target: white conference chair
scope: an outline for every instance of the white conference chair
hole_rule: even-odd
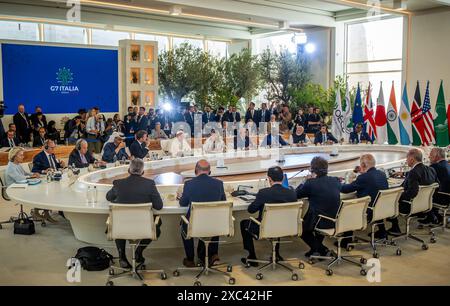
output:
[[[406,232],[392,239],[392,241],[396,241],[403,238],[406,240],[410,239],[422,243],[422,250],[428,250],[428,246],[423,239],[416,236],[420,234],[412,234],[410,229],[411,227],[411,221],[417,220],[421,218],[416,214],[422,213],[426,213],[430,211],[433,207],[433,195],[436,190],[439,186],[437,182],[430,185],[419,186],[419,190],[416,197],[410,201],[402,201],[410,205],[410,211],[408,214],[404,214],[400,213],[400,216],[406,218]],[[432,230],[430,242],[433,243],[436,241],[434,232]]]
[[[210,273],[219,273],[228,276],[230,285],[235,284],[235,279],[228,272],[232,272],[232,265],[227,265],[227,272],[216,269],[227,264],[215,265],[214,267],[210,267],[208,250],[210,243],[223,243],[226,241],[215,241],[209,240],[213,237],[220,236],[226,236],[230,237],[234,236],[234,220],[232,213],[233,201],[216,201],[214,202],[192,202],[189,221],[185,216],[181,216],[182,221],[187,225],[187,233],[182,230],[182,234],[186,239],[197,238],[205,243],[205,259],[203,264],[197,267],[179,267],[172,273],[176,277],[180,276],[180,271],[200,271],[195,278],[194,286],[201,286],[199,279],[202,275],[207,275]]]
[[[442,225],[434,226],[431,227],[430,232],[434,234],[434,230],[441,229],[444,233],[447,228],[448,224],[448,218],[450,215],[450,211],[449,213],[450,207],[450,194],[448,193],[438,191],[436,192],[447,199],[447,204],[443,204],[433,203],[433,206],[443,218],[443,221]]]
[[[348,252],[353,247],[357,245],[369,245],[372,249],[374,259],[379,257],[377,246],[393,247],[397,247],[396,253],[399,257],[401,254],[401,249],[396,246],[396,244],[387,239],[375,239],[375,229],[378,224],[383,224],[385,219],[398,217],[399,213],[399,205],[398,201],[403,191],[403,187],[396,188],[379,191],[372,207],[367,208],[372,211],[372,220],[370,221],[371,231],[371,239],[367,240],[363,238],[357,237],[355,238],[355,242],[349,243],[347,248]]]
[[[159,222],[160,216],[154,217],[151,204],[114,204],[110,203],[110,213],[107,222],[109,239],[124,239],[129,241],[132,249],[132,266],[131,270],[115,266],[110,266],[109,275],[106,286],[114,286],[113,280],[127,276],[139,279],[143,286],[147,286],[144,282],[143,273],[158,273],[163,280],[168,277],[163,270],[146,270],[144,265],[137,266],[135,255],[135,250],[142,239],[150,239],[153,241],[157,240],[157,233],[156,226]],[[115,270],[123,271],[117,275]]]
[[[286,265],[294,262],[299,262],[299,268],[303,270],[304,264],[297,258],[292,258],[280,261],[277,261],[276,254],[276,248],[278,244],[289,243],[293,241],[281,241],[280,238],[291,237],[299,237],[302,233],[302,210],[303,204],[302,200],[297,202],[287,203],[266,204],[265,203],[261,221],[259,221],[253,217],[250,217],[251,222],[256,223],[259,227],[259,231],[258,235],[252,235],[259,240],[268,240],[272,246],[271,258],[268,260],[247,259],[246,268],[250,267],[250,262],[260,263],[265,264],[258,269],[258,273],[256,275],[256,279],[261,280],[263,277],[262,271],[267,268],[271,267],[274,271],[277,266],[281,267],[291,272],[291,279],[295,281],[299,279],[298,275],[293,268]]]
[[[349,231],[357,231],[364,230],[367,226],[367,208],[371,200],[372,199],[368,196],[360,198],[347,200],[343,200],[338,211],[336,218],[331,218],[323,215],[319,215],[319,219],[316,224],[315,231],[323,235],[333,238],[337,240],[337,253],[330,256],[318,256],[314,255],[310,256],[310,263],[313,264],[315,259],[324,260],[331,260],[327,267],[326,274],[330,276],[333,274],[332,266],[344,262],[359,266],[361,275],[366,275],[367,273],[363,266],[367,261],[362,255],[353,255],[341,256],[341,241],[346,238],[352,238],[343,234]],[[334,223],[334,228],[320,228],[319,225],[322,220],[328,220]],[[359,263],[351,260],[353,258],[360,258]]]

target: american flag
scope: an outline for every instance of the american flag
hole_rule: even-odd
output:
[[[425,146],[431,145],[435,143],[435,133],[433,120],[433,116],[431,112],[431,107],[429,89],[430,82],[428,80],[427,85],[426,92],[424,100],[424,103],[422,107],[422,111],[424,123],[424,133],[425,139],[423,139],[423,145],[427,145]]]

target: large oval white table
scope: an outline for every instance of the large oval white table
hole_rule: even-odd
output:
[[[331,146],[287,147],[280,149],[270,149],[192,156],[145,162],[146,175],[157,173],[157,187],[163,199],[164,205],[163,209],[154,213],[161,216],[163,223],[161,230],[162,234],[158,241],[152,243],[152,247],[176,247],[181,246],[181,241],[179,227],[180,215],[186,213],[187,208],[179,206],[176,197],[177,192],[182,192],[182,179],[193,176],[192,167],[198,159],[205,158],[211,162],[213,175],[224,179],[225,190],[228,198],[233,200],[234,205],[233,209],[236,220],[236,227],[241,219],[248,217],[247,208],[249,203],[239,198],[232,198],[230,193],[240,185],[251,186],[251,192],[256,192],[261,188],[268,187],[265,175],[267,168],[273,165],[279,165],[287,170],[290,185],[296,187],[304,178],[296,176],[303,169],[308,168],[310,159],[314,156],[319,155],[327,157],[330,163],[330,175],[342,177],[353,170],[361,154],[368,152],[377,152],[382,161],[376,165],[385,169],[400,166],[404,161],[404,157],[409,147],[405,146],[363,145],[339,145]],[[128,165],[114,167],[110,164],[108,168],[91,172],[84,171],[77,177],[69,177],[66,172],[61,181],[48,183],[43,179],[40,184],[21,188],[8,188],[7,193],[11,200],[30,208],[38,208],[56,211],[63,211],[66,217],[70,222],[74,234],[77,239],[91,244],[102,245],[112,243],[107,241],[105,233],[106,227],[105,223],[109,212],[109,204],[105,197],[106,192],[111,188],[111,181],[115,178],[126,176]],[[88,202],[87,190],[95,186],[97,190],[97,199],[94,203]],[[223,161],[228,169],[216,169],[217,160]],[[339,149],[337,157],[331,157],[330,154],[335,147]],[[238,230],[236,236],[228,241],[237,241],[241,238]],[[285,163],[276,162],[284,157]],[[292,158],[298,155],[298,163]]]

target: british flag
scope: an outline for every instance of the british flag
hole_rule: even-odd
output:
[[[424,100],[424,103],[422,107],[422,111],[424,123],[424,134],[425,138],[423,140],[423,145],[427,146],[431,145],[435,143],[435,133],[433,120],[433,116],[431,111],[431,107],[429,89],[430,82],[428,80],[427,85],[426,92]]]

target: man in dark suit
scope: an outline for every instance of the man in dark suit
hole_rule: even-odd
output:
[[[329,132],[327,127],[326,125],[322,125],[320,129],[320,131],[315,134],[314,143],[315,144],[329,144],[338,143],[338,140]]]
[[[255,103],[253,102],[251,102],[247,111],[246,110],[245,119],[245,123],[248,123],[249,120],[251,120],[257,124],[258,124],[258,113],[256,109],[255,111]]]
[[[149,143],[148,139],[148,135],[147,131],[143,130],[141,130],[136,133],[134,142],[131,145],[129,149],[132,156],[142,159],[146,157],[149,151],[148,147]]]
[[[137,125],[137,130],[143,130],[147,131],[148,129],[148,119],[146,115],[145,114],[145,107],[141,107],[140,106],[138,115],[136,119]]]
[[[107,200],[114,203],[129,204],[152,203],[152,208],[156,210],[162,209],[163,203],[160,195],[153,180],[143,177],[144,171],[144,162],[138,158],[131,161],[130,166],[128,171],[130,175],[126,178],[122,179],[114,180],[112,189],[107,192],[106,197]],[[115,241],[119,255],[119,263],[122,268],[132,268],[126,257],[126,240],[122,239],[116,239]],[[143,264],[145,261],[143,254],[144,249],[151,243],[151,239],[142,239],[135,251],[135,257],[138,264]],[[159,238],[160,232],[160,228],[161,222],[157,226],[157,235]]]
[[[33,142],[33,147],[41,147],[45,145],[46,135],[46,131],[44,127],[40,127],[38,131],[38,133],[37,137],[34,137]]]
[[[374,142],[370,138],[367,132],[363,131],[363,125],[360,123],[358,123],[355,128],[355,130],[351,132],[349,137],[349,141],[351,144],[355,144],[371,142],[371,143]]]
[[[328,171],[328,163],[323,157],[314,157],[311,162],[311,169],[312,175],[308,177],[304,184],[299,185],[296,190],[297,194],[297,198],[308,198],[309,202],[309,209],[304,217],[302,238],[311,249],[305,254],[306,258],[312,255],[326,256],[329,251],[323,244],[324,236],[314,231],[315,225],[319,219],[318,215],[323,215],[331,218],[335,218],[340,205],[340,196],[341,184],[337,177],[332,177],[327,175]],[[324,219],[322,219],[318,226],[321,228],[330,228],[334,227],[334,223]]]
[[[185,182],[182,195],[179,200],[180,207],[189,207],[186,217],[189,221],[190,213],[190,206],[192,202],[205,202],[222,201],[226,200],[223,182],[220,180],[210,177],[210,164],[205,160],[199,160],[195,167],[195,173],[196,177],[190,180]],[[183,261],[183,265],[187,267],[194,267],[194,243],[193,239],[186,239],[187,228],[186,224],[182,223],[182,238],[186,255],[186,257]],[[209,264],[212,265],[219,260],[218,253],[218,243],[211,243],[208,250],[209,256]],[[197,257],[203,262],[205,258],[205,244],[199,240],[197,248]],[[211,241],[218,241],[220,237],[213,237]]]
[[[257,220],[261,221],[263,211],[266,204],[297,202],[297,198],[295,193],[293,190],[283,187],[282,183],[284,176],[283,170],[280,167],[276,166],[268,169],[267,175],[270,187],[259,190],[254,201],[248,206],[248,212],[252,214],[258,212]],[[248,259],[257,259],[257,258],[254,246],[253,238],[258,236],[259,232],[259,225],[253,222],[249,218],[241,221],[240,225],[244,249],[248,251],[249,255],[245,258],[241,258],[242,263],[247,264],[247,258]],[[282,261],[279,251],[279,243],[277,246],[276,253],[277,261]],[[258,264],[254,262],[248,262],[251,266],[257,266]]]
[[[226,121],[234,123],[237,123],[241,121],[241,117],[239,112],[237,112],[237,110],[235,106],[232,106],[230,110],[229,112],[228,110],[228,114],[224,114],[226,115]]]
[[[75,166],[77,168],[85,168],[92,164],[95,164],[95,166],[103,165],[107,164],[106,163],[102,161],[98,161],[93,157],[91,152],[89,152],[88,147],[88,143],[83,139],[79,139],[76,143],[75,147],[72,151],[69,156],[69,162],[68,160],[69,165]]]
[[[29,118],[32,123],[36,121],[39,113],[42,117],[41,120],[43,123],[45,128],[47,126],[47,122],[45,114],[43,114],[42,109],[40,106],[36,106],[35,109],[35,113],[31,114]]]
[[[194,134],[194,130],[195,114],[196,114],[195,111],[194,106],[190,106],[188,111],[185,113],[184,118],[186,123],[190,126],[191,134],[192,135]]]
[[[13,117],[13,121],[16,126],[16,132],[17,136],[21,142],[22,143],[27,143],[31,140],[30,135],[32,131],[31,126],[31,122],[29,118],[29,115],[25,112],[25,108],[23,104],[18,105],[18,111]]]
[[[225,120],[224,108],[221,106],[220,106],[217,111],[215,118],[215,121],[221,123]]]
[[[404,190],[399,200],[399,209],[400,213],[406,214],[410,212],[410,205],[403,201],[410,201],[416,197],[419,190],[419,186],[424,185],[429,185],[438,182],[436,172],[433,168],[427,166],[422,163],[423,159],[422,151],[415,148],[408,151],[406,159],[407,164],[411,169],[407,174],[402,186]],[[401,231],[398,224],[398,218],[388,220],[392,223],[392,227],[387,231],[392,235],[400,235]]]
[[[360,157],[360,166],[356,170],[361,174],[351,183],[342,185],[341,193],[351,193],[356,191],[358,198],[370,196],[371,200],[369,206],[372,207],[379,191],[389,189],[389,186],[386,175],[383,171],[375,169],[376,162],[374,156],[371,154],[365,154]],[[387,239],[387,233],[384,224],[378,224],[379,231],[374,235],[378,239]],[[351,239],[343,239],[341,245],[342,247],[346,248]],[[368,221],[372,220],[372,210],[368,209],[367,211],[368,215]],[[352,236],[353,232],[348,232],[348,236]]]
[[[204,113],[202,115],[202,122],[204,125],[210,122],[215,122],[215,116],[216,116],[214,112],[208,104],[207,106],[206,104]]]
[[[267,105],[266,103],[262,103],[261,105],[261,109],[258,112],[258,117],[256,121],[255,122],[259,128],[259,123],[266,123],[270,121],[271,113],[269,109],[268,110]]]
[[[449,205],[450,201],[450,166],[446,159],[445,149],[436,147],[430,151],[429,158],[431,165],[430,167],[434,169],[437,175],[439,183],[439,189],[435,193],[433,199],[434,203],[445,205]],[[432,215],[424,221],[434,221],[440,223],[443,221],[441,215],[436,210],[432,210],[435,217],[436,216],[435,220],[429,220],[434,219]]]
[[[6,132],[6,137],[1,140],[1,147],[8,147],[12,148],[16,146],[19,146],[20,142],[20,140],[16,137],[15,136],[15,132],[12,130],[8,130],[7,134]]]
[[[64,161],[58,161],[54,153],[54,150],[56,146],[55,142],[53,140],[47,139],[44,144],[43,150],[41,152],[34,156],[33,160],[33,164],[32,173],[46,173],[49,169],[56,170],[64,167],[65,165]]]

